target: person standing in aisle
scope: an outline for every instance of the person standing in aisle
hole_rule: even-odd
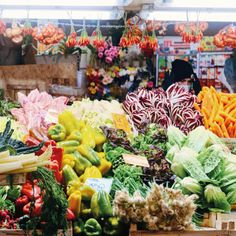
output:
[[[234,49],[233,54],[229,57],[231,58],[226,59],[224,67],[224,76],[225,74],[227,84],[229,84],[230,88],[228,88],[231,94],[232,93],[236,93],[236,49]]]
[[[168,78],[165,79],[162,86],[164,90],[166,90],[173,84],[178,83],[180,87],[184,88],[187,91],[193,91],[197,96],[200,91],[201,91],[201,87],[200,82],[193,70],[192,65],[184,60],[177,59],[172,62],[172,69],[170,74]]]

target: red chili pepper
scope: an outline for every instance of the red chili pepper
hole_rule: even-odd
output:
[[[33,205],[32,214],[32,216],[39,216],[41,215],[41,211],[43,203],[43,200],[41,196],[39,199],[38,197],[37,201],[36,199]],[[28,215],[30,214],[31,202],[30,202],[24,206],[23,209],[23,213]]]
[[[67,212],[66,216],[68,221],[74,220],[76,218],[74,213],[73,212],[70,208],[67,208]]]
[[[62,166],[63,149],[63,148],[54,147],[54,145],[52,149],[53,152],[51,157],[51,161],[57,160],[55,161],[57,161],[59,166],[59,170],[61,170]]]
[[[18,197],[15,202],[16,207],[22,208],[24,206],[29,203],[29,198],[25,195],[21,195],[23,196]]]
[[[56,142],[53,140],[49,140],[45,142],[45,146],[47,147],[51,145],[51,146],[56,147]]]
[[[24,184],[23,184],[22,188],[21,193],[25,195],[30,199],[32,200],[33,198],[36,199],[40,198],[41,196],[41,191],[40,187],[36,185],[36,184],[35,182],[34,187],[31,182],[28,181]]]
[[[40,143],[37,139],[33,138],[35,137],[27,136],[27,138],[25,142],[27,146],[35,146],[40,144]]]
[[[60,171],[58,162],[57,160],[53,160],[50,165],[49,168],[49,169],[53,170],[55,178],[56,178],[57,182],[61,183],[62,181],[62,175]]]

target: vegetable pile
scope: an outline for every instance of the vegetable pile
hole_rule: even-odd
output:
[[[143,198],[139,192],[135,192],[133,196],[131,196],[125,191],[117,191],[114,202],[114,213],[120,217],[123,220],[127,222],[138,223],[145,223],[148,230],[189,230],[193,229],[192,218],[196,208],[194,201],[197,197],[194,195],[190,196],[186,196],[181,193],[181,191],[177,190],[170,189],[156,184],[153,184],[145,199]]]
[[[76,116],[78,120],[83,120],[87,123],[94,127],[98,128],[105,125],[108,126],[112,126],[113,122],[112,113],[121,114],[125,114],[120,103],[114,100],[111,101],[111,102],[103,100],[100,101],[96,100],[93,101],[89,99],[84,99],[81,101],[75,101],[70,109],[75,116]]]
[[[202,124],[202,119],[200,113],[194,107],[194,103],[196,100],[195,96],[181,88],[177,84],[173,84],[175,85],[170,86],[166,92],[160,88],[149,91],[144,89],[141,89],[136,92],[130,93],[126,96],[126,99],[123,105],[124,110],[127,112],[137,128],[140,129],[143,123],[156,123],[166,128],[171,125],[178,127],[185,133],[189,132],[197,127]]]
[[[235,160],[236,156],[230,153],[228,149],[215,134],[201,126],[192,131],[186,137],[178,128],[171,126],[168,129],[168,142],[169,150],[167,154],[167,157],[171,164],[171,168],[178,178],[176,180],[175,187],[182,190],[186,194],[191,194],[193,193],[198,195],[199,199],[197,200],[198,210],[205,212],[209,211],[218,212],[230,212],[232,204],[236,203],[236,177],[235,179],[236,167]]]
[[[225,138],[236,138],[236,112],[235,110],[236,104],[235,100],[236,96],[235,94],[220,93],[216,91],[213,87],[209,88],[208,87],[204,87],[198,96],[198,101],[200,105],[199,107],[196,103],[195,107],[197,107],[203,116],[204,123],[205,127],[220,137]]]
[[[59,113],[63,111],[66,107],[67,99],[66,97],[62,97],[54,98],[46,92],[39,92],[37,89],[30,92],[28,96],[27,96],[22,93],[18,93],[18,101],[22,108],[13,108],[11,111],[12,115],[17,119],[20,124],[24,126],[28,132],[31,128],[46,128],[52,123],[57,122],[57,117]]]
[[[158,183],[165,183],[170,181],[173,175],[170,169],[170,164],[165,160],[166,148],[165,144],[167,139],[166,132],[155,124],[149,124],[146,128],[142,130],[143,134],[141,133],[131,141],[128,138],[125,132],[121,130],[116,130],[112,128],[102,127],[103,131],[107,138],[107,142],[104,146],[104,150],[107,158],[112,164],[112,171],[114,174],[113,178],[114,180],[111,195],[114,197],[115,191],[125,189],[131,194],[132,194],[139,189],[141,193],[145,195],[146,187],[143,183],[147,183],[154,180]],[[125,154],[130,154],[139,155],[147,157],[150,167],[140,167],[132,166],[125,164],[122,155]]]

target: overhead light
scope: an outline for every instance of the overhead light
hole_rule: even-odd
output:
[[[172,0],[171,3],[174,6],[184,7],[201,8],[235,8],[236,6],[236,2],[234,1],[216,0],[197,0]]]
[[[1,18],[10,19],[27,19],[25,18],[34,19],[88,19],[95,20],[99,19],[103,20],[116,19],[120,19],[123,15],[123,11],[121,10],[106,11],[88,10],[80,10],[68,11],[70,12],[63,10],[38,10],[8,9],[3,9]]]
[[[55,1],[42,0],[0,0],[0,7],[8,6],[17,7],[21,6],[22,7],[26,6],[29,7],[38,7],[36,6],[44,7],[42,6],[55,7],[79,7],[77,6],[87,7],[85,6],[94,7],[99,6],[104,7],[109,6],[107,7],[120,6],[126,6],[133,0],[53,0]]]
[[[144,10],[140,13],[143,18],[150,20],[167,21],[197,21],[218,22],[236,22],[236,16],[235,11],[228,12],[218,11],[189,11],[182,11],[172,10],[166,11],[167,10],[162,10],[146,11]]]
[[[215,0],[214,0],[167,0],[167,1],[160,6],[160,7],[165,8],[200,8],[205,9],[203,8],[214,9],[229,9],[236,8],[236,1]],[[156,0],[156,6],[159,6],[160,4],[160,0]]]

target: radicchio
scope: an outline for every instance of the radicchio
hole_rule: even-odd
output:
[[[127,94],[126,99],[123,104],[124,110],[128,113],[137,129],[138,128],[141,127],[143,123],[156,123],[166,128],[171,125],[174,125],[179,128],[185,133],[187,133],[194,129],[198,126],[202,125],[202,118],[199,112],[194,108],[194,104],[196,101],[196,97],[191,93],[187,92],[182,88],[177,85],[179,84],[175,84],[170,86],[166,92],[161,88],[154,89],[149,91],[145,89],[140,89],[134,92]]]

